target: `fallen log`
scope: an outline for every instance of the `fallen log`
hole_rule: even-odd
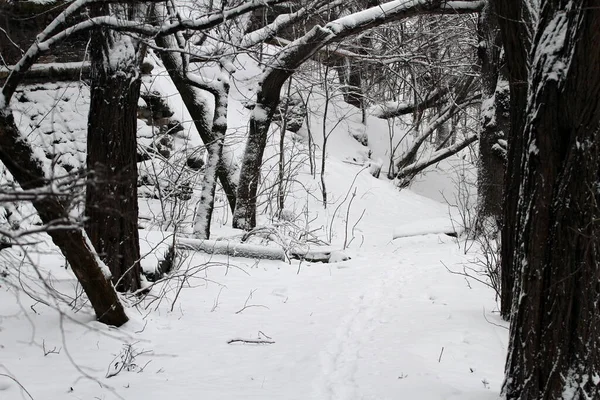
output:
[[[90,76],[90,63],[86,61],[84,62],[78,61],[76,62],[52,63],[45,63],[33,64],[31,68],[24,75],[22,82],[26,84],[64,81],[69,82],[74,82],[82,80],[88,80]],[[0,66],[0,83],[4,81],[10,74],[14,66]],[[141,69],[143,74],[150,74],[153,68],[150,63],[144,62]]]
[[[89,78],[90,65],[89,62],[70,62],[66,63],[34,64],[26,73],[23,80],[26,83],[50,82],[63,81],[77,81]],[[0,81],[6,79],[12,70],[12,66],[8,67],[0,67]]]
[[[289,258],[311,262],[318,262],[329,263],[333,252],[335,262],[342,261],[350,258],[348,257],[340,257],[340,251],[337,251],[327,246],[321,246],[305,249],[297,247],[291,248],[287,252],[282,248],[278,246],[266,246],[253,244],[234,242],[227,240],[209,240],[186,238],[179,238],[176,242],[176,248],[186,250],[200,251],[208,254],[225,255],[232,257],[236,257],[285,261]]]
[[[416,230],[411,232],[399,231],[395,231],[393,234],[393,240],[398,239],[433,234],[446,235],[452,237],[458,237],[459,233],[452,228],[445,229],[433,228],[423,228],[425,229]]]

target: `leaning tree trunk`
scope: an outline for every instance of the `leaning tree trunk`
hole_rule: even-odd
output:
[[[513,250],[513,268],[518,269],[519,284],[515,287],[509,346],[503,395],[509,400],[600,399],[599,373],[600,369],[600,314],[597,307],[600,302],[600,194],[598,188],[600,165],[600,11],[594,0],[546,0],[541,2],[541,11],[532,50],[529,95],[522,145],[518,150],[522,158],[520,194],[515,217],[519,221],[520,231],[513,231],[517,238]]]
[[[120,326],[129,320],[110,280],[106,266],[99,260],[84,231],[69,216],[68,209],[58,196],[40,196],[40,197],[32,202],[43,223],[48,225],[59,221],[65,229],[49,229],[48,232],[54,243],[62,252],[86,294],[95,312],[98,321],[109,325]],[[0,159],[23,189],[32,190],[42,188],[51,183],[45,176],[42,162],[35,157],[32,147],[21,135],[15,123],[12,113],[6,109],[0,111]]]
[[[513,251],[516,246],[515,232],[519,232],[519,221],[516,217],[517,202],[519,198],[519,183],[521,179],[521,149],[524,143],[522,137],[527,99],[527,57],[530,47],[531,35],[530,28],[533,24],[533,16],[525,8],[523,4],[515,5],[514,0],[488,0],[494,3],[498,18],[506,59],[506,65],[509,82],[510,94],[510,113],[509,130],[507,139],[508,147],[504,189],[504,209],[502,221],[501,240],[501,304],[500,311],[503,318],[509,319],[512,307],[515,278]]]
[[[87,141],[87,166],[90,173],[86,190],[86,230],[101,259],[107,264],[113,275],[113,281],[118,291],[134,291],[140,288],[140,255],[138,225],[137,172],[136,158],[137,108],[140,91],[140,76],[139,65],[142,57],[138,45],[130,37],[99,29],[92,33],[90,51],[91,67],[91,94]],[[118,61],[117,50],[123,53]]]
[[[508,112],[509,91],[508,83],[501,70],[501,55],[502,43],[493,2],[488,2],[480,14],[478,30],[480,45],[478,51],[482,80],[482,89],[483,95],[481,128],[479,144],[480,155],[478,163],[478,230],[483,230],[486,221],[490,219],[500,228],[502,217],[502,200],[506,157],[505,148],[500,141],[505,139],[509,129]]]
[[[314,27],[305,37],[311,38],[288,52],[282,51],[281,64],[268,68],[262,76],[257,95],[257,101],[250,118],[248,139],[246,145],[237,190],[236,207],[233,216],[232,227],[246,230],[250,230],[256,226],[256,216],[257,192],[263,156],[266,145],[268,132],[275,110],[279,103],[281,89],[286,80],[293,74],[294,70],[311,56],[319,48],[323,46],[319,41],[324,41],[329,32],[320,27]],[[313,43],[319,43],[319,47],[311,45]]]
[[[265,96],[260,92],[258,96],[258,101],[251,116],[249,128],[249,135],[244,154],[244,158],[238,184],[237,192],[236,207],[233,216],[232,226],[239,229],[250,230],[256,226],[257,193],[263,156],[267,140],[267,135],[273,116],[276,107],[279,100],[279,92],[283,83],[277,82],[276,86],[273,90],[270,95]],[[276,97],[276,99],[270,99],[262,100],[266,97]],[[276,92],[276,96],[272,95]]]

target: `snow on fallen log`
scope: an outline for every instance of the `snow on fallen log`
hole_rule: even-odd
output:
[[[55,63],[33,64],[25,74],[23,79],[27,81],[79,81],[80,79],[89,77],[90,66],[90,62],[67,62],[65,63]],[[16,66],[2,66],[0,69],[0,79],[6,79],[14,68]]]
[[[204,252],[208,254],[225,255],[234,257],[255,258],[286,261],[285,251],[280,247],[270,246],[264,246],[253,244],[247,244],[223,240],[220,241],[184,238],[179,238],[176,243],[176,247],[180,249],[200,251]]]
[[[450,236],[457,237],[461,228],[452,222],[449,218],[445,217],[446,218],[440,218],[427,220],[406,224],[395,228],[393,234],[393,239],[403,238],[431,234],[444,234]]]
[[[186,250],[201,251],[208,254],[225,255],[232,257],[236,257],[285,261],[289,259],[294,259],[312,262],[321,262],[325,263],[346,261],[350,258],[342,252],[335,250],[328,246],[321,246],[306,248],[295,247],[288,250],[287,252],[279,246],[269,246],[253,244],[235,242],[227,240],[208,240],[188,238],[179,238],[176,243],[176,248]]]

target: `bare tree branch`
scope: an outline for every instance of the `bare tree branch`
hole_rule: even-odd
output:
[[[444,149],[434,152],[428,159],[415,162],[405,167],[399,171],[396,177],[398,180],[398,186],[403,187],[407,186],[416,175],[430,166],[439,162],[459,152],[477,140],[478,140],[478,135],[473,135],[468,137],[464,140]]]
[[[370,114],[378,118],[385,119],[393,118],[412,113],[418,110],[423,110],[440,105],[444,96],[449,92],[450,88],[446,87],[444,88],[437,88],[420,100],[413,103],[406,103],[390,102],[371,106],[369,110]]]

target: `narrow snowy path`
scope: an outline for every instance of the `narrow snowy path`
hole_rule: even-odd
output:
[[[356,376],[361,363],[365,358],[364,349],[368,343],[376,339],[375,331],[379,329],[381,323],[385,320],[384,311],[384,305],[391,301],[396,291],[392,288],[401,286],[403,278],[399,278],[399,272],[402,268],[400,263],[396,266],[390,267],[390,258],[385,264],[379,256],[371,260],[373,267],[373,272],[363,284],[363,289],[358,293],[353,294],[354,298],[348,308],[349,312],[343,319],[335,333],[335,338],[327,345],[327,349],[321,354],[321,360],[322,373],[321,392],[317,391],[315,398],[328,399],[352,399],[357,398],[361,388]],[[367,261],[358,259],[354,263]]]
[[[337,328],[335,338],[329,342],[325,351],[320,354],[322,376],[317,377],[314,399],[339,400],[362,399],[396,399],[410,394],[420,399],[473,399],[496,398],[501,380],[502,365],[489,365],[488,360],[501,360],[505,337],[503,329],[490,324],[485,320],[484,309],[472,308],[471,302],[480,301],[478,289],[469,289],[466,282],[457,285],[456,277],[446,272],[440,261],[453,262],[460,254],[454,243],[434,244],[442,237],[424,236],[400,240],[377,249],[352,262],[356,264],[365,263],[371,264],[371,273],[349,303],[348,311]]]
[[[137,400],[152,398],[188,399],[199,396],[211,400],[264,399],[303,400],[407,399],[436,400],[440,399],[477,400],[496,398],[501,385],[507,330],[492,323],[499,323],[492,294],[489,289],[448,272],[440,261],[452,268],[468,259],[450,237],[426,235],[400,239],[356,251],[352,260],[336,264],[293,265],[266,261],[256,264],[248,260],[236,260],[238,267],[214,266],[197,275],[179,295],[175,308],[169,310],[177,291],[169,292],[159,308],[155,302],[146,310],[140,309],[124,330],[115,332],[93,323],[94,331],[65,319],[59,330],[56,315],[38,306],[40,312],[27,318],[16,316],[0,330],[1,367],[9,369],[36,399],[95,398]],[[106,369],[120,357],[126,343],[136,352],[134,367],[106,380]],[[2,399],[16,400],[24,397],[16,384],[3,380]],[[227,344],[233,338],[257,339],[267,337],[276,343],[263,345]],[[202,256],[197,255],[189,260],[191,265],[202,265]],[[58,354],[44,355],[43,349],[62,349]],[[81,371],[98,380],[81,379]]]

